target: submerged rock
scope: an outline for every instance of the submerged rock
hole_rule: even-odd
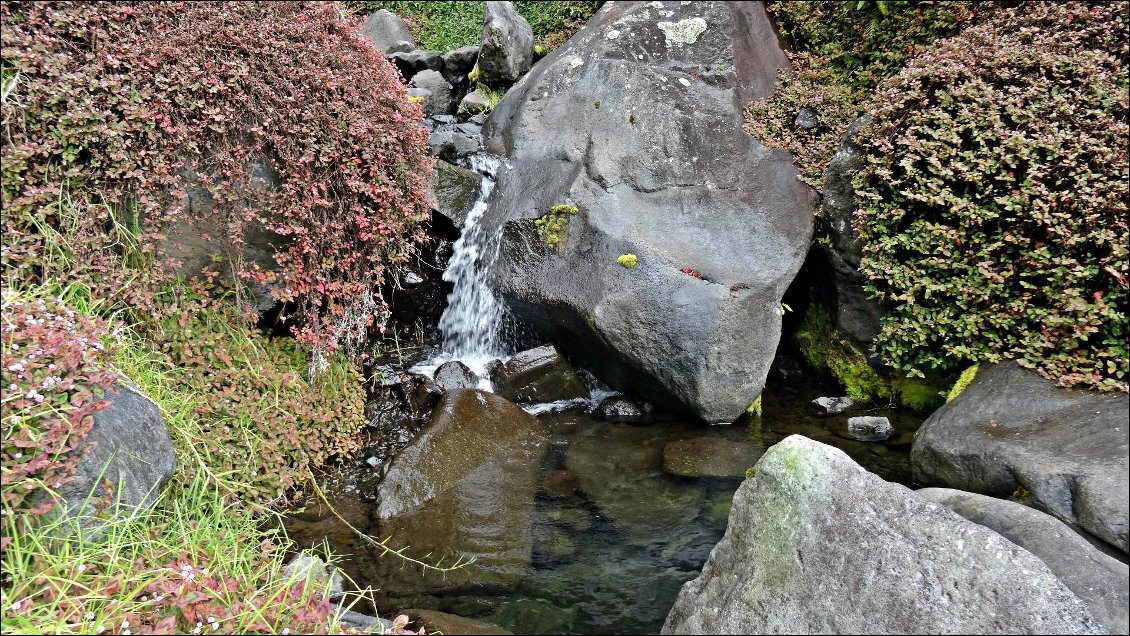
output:
[[[656,402],[686,404],[708,422],[732,422],[760,395],[781,334],[781,298],[801,266],[812,236],[816,193],[799,181],[790,153],[765,147],[743,130],[743,104],[772,96],[778,70],[789,66],[760,3],[665,3],[607,3],[567,44],[547,56],[504,96],[483,128],[487,150],[508,157],[513,168],[501,172],[483,227],[502,227],[500,255],[492,271],[492,284],[508,301],[512,310],[540,333],[568,343],[603,380]],[[564,203],[579,209],[547,237],[552,208]],[[680,23],[700,25],[704,28],[677,28]]]
[[[888,418],[872,416],[850,417],[847,422],[847,431],[849,436],[860,441],[879,441],[888,439],[893,432],[893,428]]]
[[[763,450],[755,444],[717,437],[697,437],[692,439],[669,442],[663,448],[663,470],[671,474],[690,477],[740,477],[745,475],[747,469],[753,466],[762,454]]]
[[[609,422],[638,423],[652,421],[653,409],[649,403],[641,403],[623,396],[613,396],[603,400],[597,408],[597,415],[602,419]]]
[[[513,633],[497,625],[473,619],[433,610],[411,608],[403,610],[400,613],[407,615],[412,621],[409,627],[418,632],[422,626],[428,633],[458,634],[469,635],[508,635]]]
[[[946,488],[926,488],[914,492],[919,496],[946,506],[972,522],[988,527],[1041,559],[1088,607],[1095,618],[1113,634],[1130,634],[1130,567],[1099,550],[1060,520],[1018,503]]]
[[[811,402],[819,415],[837,415],[843,413],[854,405],[854,400],[849,397],[820,397]]]
[[[982,365],[974,380],[959,396],[928,417],[916,434],[911,456],[915,481],[928,485],[939,485],[1001,498],[1027,491],[1038,507],[1066,522],[1077,525],[1128,554],[1128,526],[1130,522],[1130,399],[1127,395],[1064,389],[1011,361],[993,365]]]
[[[538,471],[547,440],[540,423],[517,406],[496,395],[475,390],[466,389],[446,392],[425,430],[393,460],[378,490],[380,504],[376,510],[381,537],[391,537],[391,549],[409,548],[409,554],[420,557],[431,552],[430,562],[457,554],[477,559],[474,563],[441,576],[406,566],[394,557],[373,555],[364,565],[367,581],[406,598],[418,593],[445,593],[463,589],[504,589],[517,584],[528,571],[532,553],[532,518]]]
[[[567,450],[566,465],[576,475],[582,491],[600,510],[603,515],[633,543],[643,545],[663,543],[678,529],[694,521],[698,514],[701,497],[701,487],[676,480],[662,472],[663,442],[651,438],[646,429],[624,425],[609,425],[607,429],[601,429],[599,436],[586,436],[573,441]]]
[[[519,353],[491,372],[490,379],[497,393],[505,398],[520,402],[545,403],[585,397],[589,394],[583,383],[571,366],[554,346],[546,345]]]
[[[726,535],[713,551],[699,578],[684,585],[661,633],[665,634],[760,633],[848,633],[871,634],[926,633],[1104,633],[1083,602],[1035,556],[985,527],[970,522],[945,507],[919,497],[901,485],[886,482],[861,468],[841,451],[794,434],[768,450],[756,466],[756,476],[744,482],[735,495]]]

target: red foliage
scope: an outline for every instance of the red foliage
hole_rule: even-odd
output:
[[[296,302],[303,326],[298,336],[315,344],[332,346],[342,335],[333,333],[339,319],[355,312],[384,279],[385,266],[407,261],[422,234],[416,224],[429,216],[425,187],[432,169],[418,105],[411,103],[394,67],[328,2],[123,3],[5,2],[0,10],[6,88],[12,88],[5,103],[2,182],[5,273],[30,282],[61,274],[86,280],[104,294],[141,309],[153,306],[152,284],[138,284],[120,273],[121,243],[109,229],[143,223],[142,243],[147,253],[157,253],[172,222],[187,220],[185,187],[202,185],[216,204],[207,216],[225,231],[220,244],[238,255],[246,228],[258,224],[288,239],[275,256],[281,268],[273,285],[277,298]],[[280,176],[278,188],[253,188],[251,165],[266,160]],[[63,273],[50,257],[54,230],[64,236],[75,257]],[[239,277],[262,282],[275,276],[241,265]],[[58,204],[68,197],[81,212],[67,216]],[[369,304],[369,319],[384,303],[379,297]]]
[[[696,270],[690,267],[686,267],[679,271],[685,274],[697,279],[702,279],[702,275]]]

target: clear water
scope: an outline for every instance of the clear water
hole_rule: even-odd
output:
[[[458,526],[492,508],[492,493],[523,491],[532,499],[517,524],[530,538],[530,560],[520,581],[506,586],[468,585],[455,589],[439,575],[405,575],[399,564],[360,545],[349,530],[322,510],[291,516],[285,523],[292,538],[305,547],[327,543],[335,553],[349,555],[341,567],[359,584],[380,588],[374,610],[385,617],[410,608],[435,609],[490,622],[517,633],[543,634],[657,634],[682,584],[698,576],[709,553],[725,532],[730,502],[743,477],[684,477],[664,472],[662,450],[669,442],[706,437],[750,449],[749,466],[767,447],[796,432],[843,449],[864,467],[884,478],[910,485],[909,449],[920,418],[904,412],[885,409],[856,410],[840,416],[820,419],[811,412],[808,401],[820,395],[817,389],[772,387],[763,394],[764,415],[747,423],[712,427],[660,414],[654,423],[635,425],[600,422],[587,412],[588,403],[566,411],[544,408],[537,419],[545,425],[546,441],[535,455],[504,460],[536,464],[516,472],[535,482],[477,491],[449,513],[427,519],[437,527]],[[376,519],[375,489],[381,474],[360,460],[344,468],[327,487],[331,502],[356,526],[384,539]],[[896,434],[884,442],[858,442],[845,435],[848,415],[884,415],[891,419]],[[472,536],[483,528],[463,528]]]
[[[505,353],[499,334],[505,312],[504,306],[487,285],[487,271],[497,256],[500,243],[499,236],[483,228],[481,221],[489,206],[489,198],[494,188],[497,171],[504,166],[502,158],[480,152],[468,158],[468,167],[483,176],[477,200],[465,219],[460,236],[453,247],[453,252],[442,279],[454,283],[454,288],[447,300],[447,306],[440,320],[439,327],[443,335],[441,353],[435,358],[410,369],[414,372],[430,374],[442,363],[453,360],[460,360],[481,377],[485,376],[485,365],[491,361],[503,357]],[[490,390],[489,382],[484,379],[481,388]]]

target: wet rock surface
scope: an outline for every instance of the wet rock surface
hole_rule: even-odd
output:
[[[490,379],[498,394],[508,399],[519,402],[544,403],[586,397],[589,393],[572,367],[552,344],[536,348],[521,352],[493,370],[490,375]]]
[[[645,423],[652,420],[653,412],[652,405],[622,396],[612,396],[601,402],[597,410],[598,416],[605,421],[627,423]]]
[[[716,437],[697,437],[667,443],[663,450],[663,470],[670,474],[691,477],[744,477],[747,469],[752,467],[764,452],[754,443],[744,443]]]

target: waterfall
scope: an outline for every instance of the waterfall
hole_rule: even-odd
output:
[[[412,371],[431,374],[439,365],[452,360],[461,361],[482,378],[480,388],[490,389],[489,381],[485,377],[485,366],[489,361],[503,357],[505,353],[499,337],[499,331],[505,312],[504,306],[487,285],[487,270],[494,261],[499,249],[500,237],[484,230],[480,222],[488,207],[488,199],[494,187],[498,169],[503,165],[503,160],[492,155],[479,153],[468,157],[469,167],[483,177],[477,200],[464,221],[459,238],[454,245],[453,252],[443,276],[444,281],[454,282],[454,288],[448,299],[439,324],[443,337],[441,353],[434,359],[416,366]]]

